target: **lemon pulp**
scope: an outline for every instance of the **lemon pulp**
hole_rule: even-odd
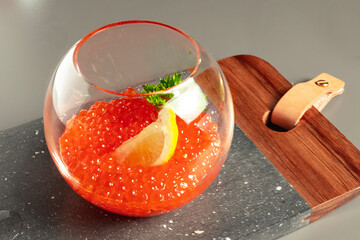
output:
[[[176,148],[178,137],[178,128],[176,122],[176,114],[168,107],[164,106],[159,112],[157,120],[146,127],[136,136],[126,141],[114,150],[115,159],[122,164],[132,166],[154,166],[164,164],[172,157]]]

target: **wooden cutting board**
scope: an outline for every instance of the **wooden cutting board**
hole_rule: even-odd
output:
[[[226,58],[219,62],[231,88],[234,102],[236,123],[232,145],[225,164],[217,178],[203,194],[182,208],[160,216],[148,218],[133,218],[120,216],[106,212],[92,205],[76,194],[68,185],[58,172],[47,149],[44,137],[42,118],[0,133],[0,239],[120,239],[218,239],[274,239],[287,234],[321,217],[350,200],[359,194],[360,166],[360,152],[320,113],[314,109],[308,110],[297,127],[289,132],[279,132],[270,128],[265,124],[269,114],[286,91],[292,87],[290,83],[265,61],[257,57],[244,55]]]
[[[248,55],[239,55],[220,60],[219,63],[231,88],[234,104],[236,123],[250,139],[303,198],[308,203],[312,210],[311,215],[307,218],[312,222],[322,217],[354,198],[360,194],[360,151],[318,111],[314,107],[308,110],[295,128],[287,132],[279,131],[268,124],[270,114],[279,100],[292,86],[276,69],[263,59]]]

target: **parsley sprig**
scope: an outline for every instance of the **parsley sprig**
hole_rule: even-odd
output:
[[[157,84],[144,84],[141,93],[151,93],[168,89],[182,82],[183,81],[181,78],[181,74],[175,73],[167,76],[160,80],[161,81]],[[152,95],[145,97],[146,100],[153,105],[159,110],[167,101],[173,97],[172,93],[168,94],[162,94]]]

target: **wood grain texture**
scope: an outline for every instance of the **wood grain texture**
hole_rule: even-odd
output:
[[[281,132],[275,131],[266,126],[270,114],[278,101],[292,86],[277,70],[264,60],[254,56],[246,55],[239,55],[220,60],[219,63],[230,86],[234,102],[235,122],[255,144],[312,208],[312,213],[308,220],[315,221],[360,194],[360,151],[316,109],[312,108],[308,110],[295,128],[287,132]]]

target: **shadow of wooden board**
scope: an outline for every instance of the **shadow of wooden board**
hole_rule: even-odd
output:
[[[70,188],[57,170],[47,149],[44,137],[42,118],[14,128],[0,132],[0,239],[107,239],[178,239],[276,239],[308,224],[349,200],[357,194],[356,186],[359,152],[319,113],[313,109],[308,111],[295,131],[280,133],[267,128],[264,123],[264,119],[277,101],[291,86],[273,67],[261,59],[251,56],[236,56],[219,61],[233,93],[236,117],[236,124],[232,146],[226,162],[219,175],[209,188],[195,200],[180,209],[160,216],[145,218],[133,218],[116,215],[102,210],[85,201]],[[299,141],[301,146],[307,146],[300,152],[312,157],[305,159],[298,156],[300,149],[291,149],[294,141]],[[331,163],[326,157],[324,152],[330,152]],[[302,129],[307,135],[295,133]],[[316,146],[322,150],[318,154]]]

